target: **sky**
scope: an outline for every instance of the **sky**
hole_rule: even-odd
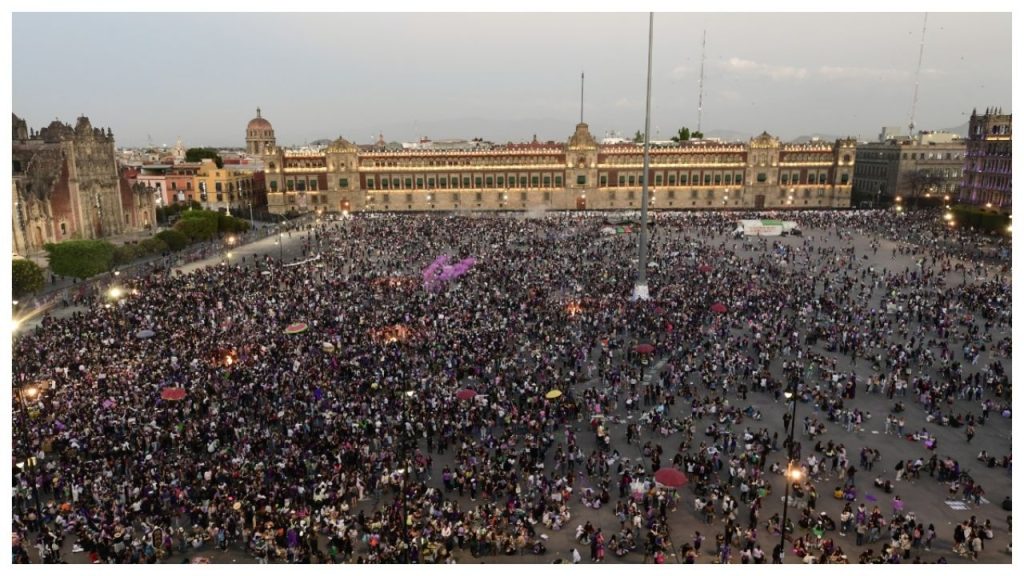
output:
[[[596,138],[615,132],[626,137],[643,128],[648,36],[648,14],[418,14],[14,13],[12,49],[13,111],[37,130],[56,118],[71,123],[84,112],[95,126],[112,127],[118,146],[171,145],[180,137],[186,146],[244,146],[244,130],[258,107],[274,127],[279,146],[341,136],[358,143],[370,143],[381,133],[387,141],[478,137],[493,141],[567,140],[580,118],[580,72],[586,72],[584,118]],[[668,139],[680,126],[697,127],[702,32],[707,31],[702,124],[703,132],[751,135],[766,131],[787,140],[810,134],[876,139],[881,127],[909,125],[924,17],[922,13],[817,14],[813,13],[659,13],[655,15],[652,93],[652,138]],[[936,130],[965,124],[972,109],[999,106],[1011,113],[1011,14],[929,13],[920,75],[915,124],[918,129]]]

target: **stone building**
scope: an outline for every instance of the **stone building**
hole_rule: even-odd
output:
[[[141,192],[132,189],[124,190],[125,182],[118,169],[111,129],[93,128],[87,117],[79,117],[74,127],[56,120],[37,132],[30,131],[25,121],[14,114],[12,122],[12,203],[14,251],[20,255],[39,253],[45,243],[74,239],[93,239],[114,236],[149,226],[156,220],[153,197],[134,198]]]
[[[891,202],[898,196],[906,200],[915,200],[919,198],[955,196],[959,188],[964,163],[966,142],[952,134],[921,132],[916,138],[903,137],[891,138],[883,141],[857,144],[855,167],[852,193],[863,200]]]
[[[970,119],[962,186],[958,200],[963,203],[979,205],[1009,211],[1012,207],[1012,115],[1002,113],[1002,109],[990,108],[981,117],[973,110]]]
[[[585,123],[580,123],[565,144],[531,142],[471,150],[363,150],[341,137],[322,151],[290,151],[270,144],[263,156],[269,210],[276,213],[312,211],[392,211],[637,209],[640,205],[642,178],[642,147],[631,144],[598,145]],[[651,148],[651,207],[662,209],[759,208],[828,208],[849,207],[854,165],[855,141],[847,139],[831,143],[785,144],[765,133],[743,144],[690,143]]]

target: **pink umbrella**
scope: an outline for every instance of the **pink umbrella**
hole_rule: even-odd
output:
[[[721,313],[726,313],[727,309],[726,305],[720,302],[715,302],[717,303],[712,304],[710,308],[712,312]]]
[[[303,322],[296,322],[287,326],[284,332],[287,334],[297,334],[305,331],[308,329],[308,325]]]
[[[165,388],[161,391],[161,398],[165,400],[172,401],[178,401],[184,399],[186,396],[186,390],[182,388],[176,388],[171,387]]]
[[[647,343],[636,345],[634,349],[638,354],[649,354],[654,351],[654,345]]]
[[[470,400],[476,397],[478,394],[475,390],[469,389],[461,389],[456,392],[456,397],[460,400]]]
[[[654,476],[656,482],[661,485],[671,488],[679,488],[686,485],[688,483],[688,479],[683,472],[674,468],[662,468],[657,471]]]

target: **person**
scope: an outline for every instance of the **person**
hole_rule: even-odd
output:
[[[572,556],[572,560],[573,564],[578,564],[581,562],[582,558],[577,548],[574,547],[571,552]]]

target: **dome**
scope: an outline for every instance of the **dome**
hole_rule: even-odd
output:
[[[340,136],[339,138],[331,143],[328,147],[327,151],[330,153],[358,152],[358,147]]]
[[[262,118],[260,108],[257,108],[257,116],[248,122],[247,130],[272,130],[272,125],[266,119]]]

